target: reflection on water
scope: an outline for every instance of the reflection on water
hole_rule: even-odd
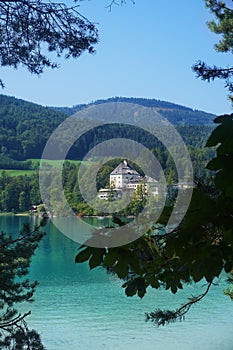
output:
[[[185,322],[180,322],[160,328],[144,322],[144,313],[155,308],[175,308],[185,301],[190,295],[196,295],[200,293],[202,284],[190,286],[174,296],[167,292],[149,290],[146,296],[141,301],[138,297],[129,298],[125,297],[120,281],[113,276],[105,273],[101,268],[90,271],[86,263],[75,265],[75,256],[80,245],[65,236],[56,229],[54,225],[48,224],[46,228],[47,233],[33,259],[30,273],[31,279],[37,279],[40,283],[37,289],[34,303],[21,307],[32,310],[32,315],[28,319],[28,323],[39,331],[48,350],[143,350],[188,350],[232,350],[233,338],[232,330],[233,312],[233,303],[222,292],[225,286],[224,281],[217,287],[212,289],[209,296],[201,303],[193,307],[187,316]],[[36,224],[36,218],[7,216],[1,216],[1,229],[15,234],[24,222],[29,222],[33,225]],[[82,229],[81,225],[78,230]]]

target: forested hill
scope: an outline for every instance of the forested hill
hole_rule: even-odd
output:
[[[89,106],[102,104],[108,102],[120,102],[135,103],[154,108],[171,121],[178,129],[187,144],[194,145],[198,147],[203,145],[213,125],[212,121],[215,116],[204,112],[194,111],[189,108],[162,101],[148,99],[130,98],[113,98],[106,100],[100,100],[87,105],[80,105],[70,108],[53,108],[45,107],[29,102],[0,94],[0,168],[6,168],[12,165],[9,159],[22,160],[30,158],[40,158],[48,138],[55,129],[68,115],[72,115],[77,111]],[[104,133],[100,130],[95,130],[83,136],[82,140],[74,146],[68,156],[73,159],[81,159],[91,147],[100,142],[104,141],[104,134],[109,136],[110,138],[115,136],[117,131],[120,137],[127,137],[130,130],[112,126],[104,126]],[[145,146],[151,149],[157,146],[149,136],[141,135],[139,131],[135,132],[135,136],[138,142],[144,141]],[[190,129],[189,125],[194,125]]]
[[[0,95],[0,150],[1,154],[6,155],[14,159],[36,158],[40,157],[46,142],[52,132],[66,117],[60,112],[47,107],[43,107],[39,105],[3,95]]]
[[[197,110],[194,110],[190,108],[180,105],[165,101],[155,99],[137,98],[115,97],[107,99],[103,100],[98,100],[89,104],[82,104],[76,105],[72,107],[52,107],[55,109],[69,116],[74,114],[80,110],[89,106],[103,104],[103,103],[118,102],[132,103],[147,107],[153,108],[155,110],[170,121],[173,125],[177,125],[181,126],[188,125],[199,125],[197,126],[206,125],[213,125],[213,120],[216,116],[212,114]]]

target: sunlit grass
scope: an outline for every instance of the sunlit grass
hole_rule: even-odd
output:
[[[48,164],[54,168],[59,168],[62,161],[63,162],[62,160],[50,160],[46,159],[46,161],[44,158],[43,163],[47,163]],[[41,159],[40,158],[38,159],[27,159],[31,161],[34,165],[38,163],[40,163]],[[78,160],[66,160],[69,162],[74,164],[78,164],[82,161]]]
[[[41,159],[39,158],[34,158],[32,159],[27,159],[30,160],[32,163],[32,167],[35,167],[35,169],[26,170],[18,169],[0,169],[0,176],[4,171],[7,175],[12,176],[18,176],[31,175],[37,172]],[[61,160],[47,160],[47,159],[42,161],[45,163],[49,165],[53,168],[57,168],[56,169],[60,168],[61,161],[62,163],[63,161]],[[81,161],[79,160],[66,160],[69,162],[76,165],[79,164],[80,164]]]
[[[17,176],[32,175],[34,173],[36,173],[36,170],[19,170],[5,169],[7,170],[3,169],[0,169],[0,174],[1,176],[3,171],[4,172],[8,175],[13,176]]]

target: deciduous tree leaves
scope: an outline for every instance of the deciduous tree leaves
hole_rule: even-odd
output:
[[[194,191],[190,206],[182,223],[172,234],[166,235],[164,231],[158,229],[159,225],[155,225],[147,234],[131,244],[121,247],[102,250],[94,248],[87,247],[78,254],[75,262],[81,262],[88,259],[90,267],[102,266],[110,270],[120,278],[125,280],[123,287],[127,296],[132,296],[136,294],[141,298],[145,295],[146,291],[149,286],[157,289],[163,287],[175,293],[187,283],[196,282],[204,279],[209,283],[206,295],[215,277],[219,277],[222,271],[229,273],[233,268],[233,161],[233,121],[232,116],[223,116],[216,119],[219,126],[214,130],[207,143],[208,147],[217,146],[216,158],[209,162],[208,168],[215,172],[215,186],[210,187],[198,186]],[[165,208],[161,220],[165,225],[170,208]],[[185,306],[184,310],[188,310],[193,301]],[[197,297],[197,302],[202,298]]]

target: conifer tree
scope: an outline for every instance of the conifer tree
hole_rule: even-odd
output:
[[[26,318],[30,313],[30,311],[24,313],[18,312],[19,304],[23,302],[32,302],[37,282],[30,282],[26,276],[28,273],[32,257],[40,242],[44,234],[41,231],[41,227],[45,225],[47,219],[43,219],[40,224],[32,230],[29,225],[24,225],[22,230],[16,237],[2,232],[0,234],[0,321],[0,349],[37,350],[44,350],[39,334],[34,330],[29,329],[26,322]]]

